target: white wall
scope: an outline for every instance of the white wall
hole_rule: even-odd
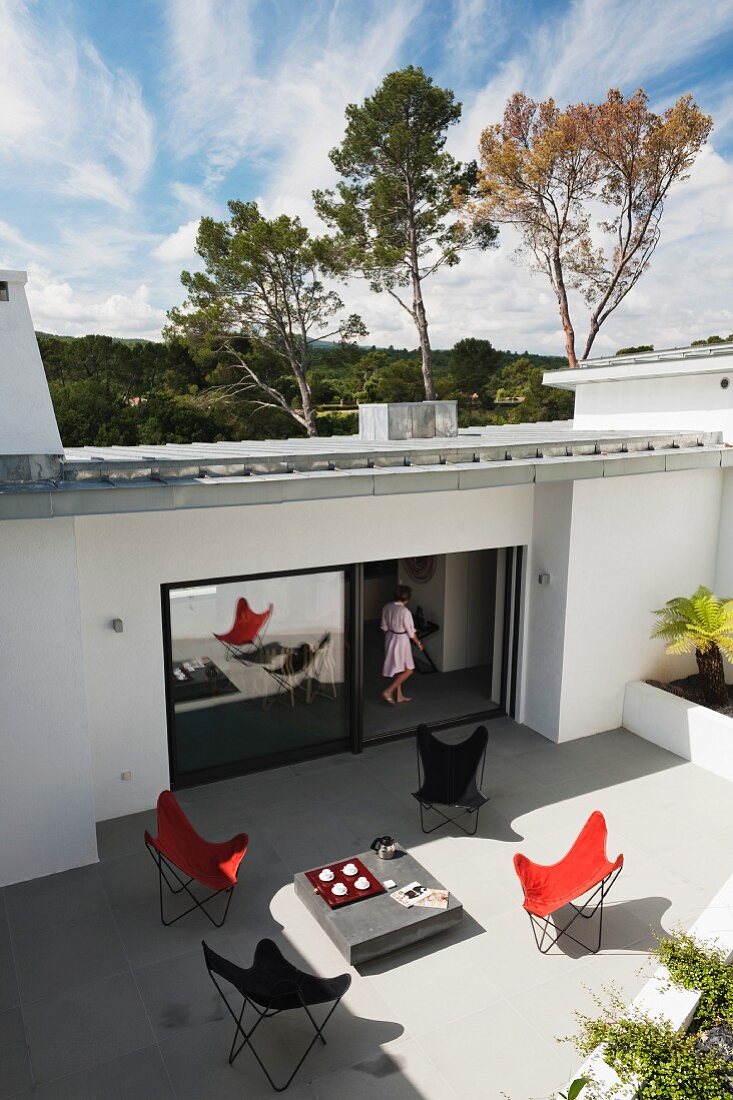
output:
[[[0,301],[0,455],[22,455],[35,454],[62,455],[61,442],[25,292],[26,272],[0,270],[0,281],[9,282],[9,301]]]
[[[564,741],[621,725],[625,684],[629,681],[648,678],[672,678],[695,669],[692,659],[667,657],[662,643],[649,637],[654,622],[653,611],[675,595],[691,593],[699,584],[714,585],[723,476],[719,468],[578,481],[574,483],[565,625],[559,736]]]
[[[723,431],[725,441],[733,442],[733,368],[729,365],[729,370],[691,375],[667,376],[651,379],[634,379],[599,382],[579,381],[576,389],[574,419],[574,428],[603,431],[614,430],[662,430],[667,429]],[[724,389],[719,385],[724,378],[730,379],[730,385]]]
[[[2,672],[0,684],[0,886],[96,861],[91,764],[86,712],[74,528],[72,519],[7,521],[0,524],[0,621],[2,632]]]
[[[723,472],[723,482],[719,533],[715,579],[715,592],[722,598],[733,598],[733,468],[726,468]]]
[[[533,532],[526,578],[527,628],[525,635],[525,671],[521,716],[524,723],[556,742],[560,735],[560,707],[563,670],[565,611],[566,606],[573,490],[573,482],[549,482],[535,485]],[[550,574],[549,585],[538,585],[539,573]]]
[[[166,730],[160,589],[162,583],[419,555],[427,552],[437,554],[528,543],[531,533],[533,488],[532,484],[458,492],[435,492],[129,515],[79,517],[76,521],[85,671],[97,817],[103,819],[149,808],[169,781]],[[114,616],[124,619],[124,634],[115,634],[108,624]],[[131,770],[132,782],[120,781],[120,772]]]
[[[496,551],[476,551],[468,553],[451,555],[446,558],[446,593],[443,620],[443,671],[452,671],[489,663],[492,659],[492,650],[495,604],[496,568]]]

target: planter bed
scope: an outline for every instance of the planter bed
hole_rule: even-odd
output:
[[[673,692],[674,685],[661,686],[641,681],[627,684],[624,697],[623,724],[625,728],[671,752],[733,782],[733,715],[689,700]],[[676,681],[677,685],[696,681],[697,677],[690,677],[688,681]]]
[[[651,1019],[666,1020],[677,1030],[687,1030],[692,1026],[700,999],[699,992],[672,985],[667,968],[660,966],[628,1008],[630,1014],[640,1013]],[[688,931],[698,941],[715,943],[727,954],[729,963],[733,958],[733,874]],[[596,1096],[616,1100],[633,1100],[638,1088],[632,1084],[623,1085],[615,1072],[604,1060],[602,1047],[598,1047],[580,1066],[573,1078],[587,1077],[593,1080]]]

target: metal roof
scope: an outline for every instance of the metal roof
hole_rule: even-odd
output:
[[[582,383],[650,379],[663,379],[671,376],[708,374],[733,370],[733,341],[724,344],[668,349],[652,352],[606,357],[580,362],[577,367],[548,371],[543,374],[543,384],[551,387],[572,390]]]
[[[306,439],[177,444],[155,446],[66,448],[56,481],[0,485],[0,518],[44,517],[283,502],[297,500],[475,488],[723,465],[733,464],[733,451],[722,447],[720,432],[690,431],[588,431],[572,429],[570,421],[464,429],[456,437],[365,442],[356,436]]]

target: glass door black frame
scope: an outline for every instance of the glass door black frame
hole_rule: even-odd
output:
[[[518,706],[518,677],[525,553],[522,545],[495,548],[505,551],[505,566],[503,604],[503,631],[501,656],[500,701],[490,708],[425,724],[435,732],[477,722],[483,722],[504,717],[516,717]],[[359,747],[357,751],[361,752],[366,746],[379,745],[391,741],[414,736],[417,728],[413,725],[363,740],[363,664],[360,659],[363,648],[363,604],[359,616],[355,621],[359,644],[360,657],[359,676]],[[359,568],[363,579],[363,563]],[[363,586],[360,590],[363,596]]]
[[[179,581],[161,585],[161,607],[165,684],[165,697],[170,783],[174,790],[344,752],[361,753],[366,745],[375,745],[413,735],[416,728],[412,726],[364,741],[363,728],[363,649],[364,563],[352,563],[297,570],[286,570]],[[169,593],[176,589],[285,577],[314,575],[336,571],[346,574],[348,589],[345,629],[346,682],[349,687],[349,728],[342,739],[314,746],[312,750],[303,747],[259,758],[255,761],[233,762],[181,774],[177,766],[174,705],[170,672],[172,665],[172,648]],[[523,583],[525,556],[523,546],[505,547],[505,554],[504,601],[500,702],[490,709],[428,724],[430,729],[436,730],[508,716],[516,717],[518,702],[518,675]]]
[[[335,564],[331,566],[297,570],[270,571],[254,574],[238,574],[220,577],[173,582],[161,585],[161,611],[163,642],[166,718],[170,783],[172,789],[179,789],[269,769],[345,751],[359,752],[359,746],[356,739],[360,729],[360,701],[357,711],[357,684],[356,669],[360,669],[361,655],[356,649],[359,632],[354,629],[356,607],[360,597],[356,566]],[[190,772],[181,773],[178,767],[175,731],[175,713],[170,670],[172,666],[172,645],[170,611],[170,592],[182,588],[191,588],[271,579],[281,577],[307,576],[334,572],[345,573],[347,583],[346,619],[344,632],[346,667],[345,681],[349,688],[349,727],[343,738],[315,746],[311,749],[301,748],[258,757],[255,761],[236,761]]]

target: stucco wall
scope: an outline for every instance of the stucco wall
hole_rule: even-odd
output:
[[[71,519],[3,522],[0,526],[0,622],[2,630],[2,672],[0,686],[0,886],[96,861],[97,855],[92,798],[91,764],[86,715],[74,526]]]
[[[715,592],[723,598],[733,598],[733,469],[727,467],[723,473],[723,481],[720,522],[715,580]]]
[[[700,584],[714,585],[723,476],[721,469],[700,469],[669,473],[579,481],[574,483],[560,711],[560,738],[564,741],[621,725],[625,683],[643,678],[671,678],[694,670],[694,661],[665,656],[663,644],[648,637],[653,624],[652,611],[674,595],[690,593]]]
[[[25,292],[25,272],[0,270],[0,280],[9,282],[9,296],[7,301],[0,301],[0,455],[39,454],[59,455],[63,452],[61,442]]]
[[[567,597],[568,564],[573,492],[573,482],[551,482],[537,485],[535,491],[532,540],[527,571],[528,628],[525,638],[525,679],[523,695],[523,722],[555,742],[560,737],[560,705],[563,670],[565,609]],[[540,573],[549,574],[550,584],[540,585],[537,579]]]
[[[76,519],[84,656],[97,818],[104,819],[148,808],[169,780],[166,735],[160,597],[161,583],[392,558],[528,543],[531,533],[533,485],[520,485],[467,492],[435,492],[146,514],[83,517]],[[124,619],[124,632],[116,635],[109,626],[113,617]],[[120,781],[120,772],[132,770],[132,781]]]
[[[575,399],[574,428],[595,430],[654,430],[673,429],[723,431],[725,441],[733,442],[733,371],[730,367],[719,372],[677,376],[666,376],[654,379],[618,380],[595,383],[584,381],[578,383]],[[732,382],[727,388],[721,388],[721,381],[726,377]]]

